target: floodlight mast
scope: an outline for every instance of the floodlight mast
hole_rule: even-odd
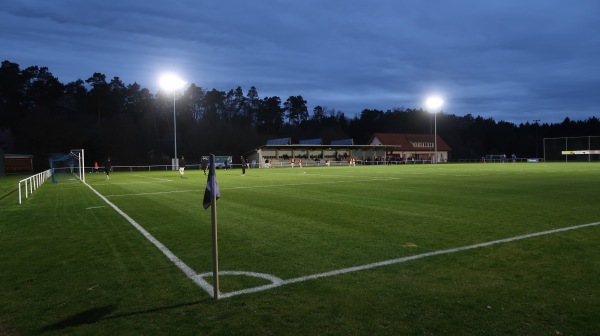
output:
[[[174,157],[172,161],[172,169],[177,171],[178,165],[177,145],[176,136],[177,132],[176,131],[176,91],[182,89],[185,85],[187,83],[177,76],[172,74],[168,74],[162,76],[160,80],[160,84],[162,88],[169,92],[169,91],[173,91],[173,108],[174,130]]]
[[[441,109],[442,104],[443,106],[443,101],[441,98],[433,96],[434,97],[429,97],[426,102],[426,106],[427,106],[429,112],[434,114],[434,156],[433,163],[438,163],[437,144],[437,112],[442,110]]]

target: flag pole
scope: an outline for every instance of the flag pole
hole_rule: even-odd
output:
[[[213,271],[213,281],[214,299],[219,300],[219,286],[218,263],[218,250],[217,227],[217,210],[216,193],[214,189],[215,182],[211,187],[211,211],[212,233]],[[210,157],[209,171],[209,175],[212,175],[214,182],[216,179],[214,161],[214,154],[211,154]]]

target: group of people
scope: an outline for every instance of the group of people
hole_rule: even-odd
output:
[[[104,169],[106,176],[106,180],[111,180],[110,175],[112,171],[112,166],[111,159],[112,158],[108,157],[104,164]],[[183,155],[178,163],[178,168],[181,178],[183,178],[185,173],[186,163],[185,157]],[[240,157],[241,160],[242,176],[245,176],[246,169],[248,166],[247,159],[243,156]],[[201,162],[201,168],[206,176],[207,175],[207,171],[209,167],[209,163],[207,159],[203,158]],[[231,163],[228,158],[224,164],[224,170],[229,168]],[[94,172],[98,173],[99,167],[98,162],[94,162]]]
[[[109,156],[106,161],[104,163],[104,170],[106,175],[106,179],[108,180],[112,179],[110,177],[110,173],[112,170],[111,158]],[[94,164],[93,169],[94,173],[98,173],[99,171],[99,165],[97,161],[95,161]]]
[[[183,156],[182,156],[180,161],[179,159],[179,169],[180,175],[183,179],[186,163],[186,162]],[[209,163],[208,159],[204,158],[203,158],[201,162],[201,170],[203,171],[204,175],[207,175],[207,171],[209,168]],[[242,176],[245,176],[245,171],[248,165],[247,164],[247,160],[242,156],[241,155],[242,166],[241,164],[242,170]],[[229,157],[224,163],[224,170],[230,169],[229,168],[231,163]]]
[[[291,168],[294,168],[295,166],[296,159],[294,158],[292,158],[290,162],[291,166]],[[300,158],[298,160],[299,168],[302,168],[303,160],[304,159]]]

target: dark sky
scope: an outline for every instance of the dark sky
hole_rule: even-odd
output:
[[[160,76],[165,72],[176,72],[186,81],[207,89],[226,91],[241,86],[245,93],[254,84],[260,97],[278,96],[284,101],[290,96],[302,95],[308,102],[309,112],[318,105],[353,116],[365,108],[386,110],[397,107],[420,108],[431,93],[444,97],[444,112],[461,116],[468,114],[518,123],[539,120],[543,123],[561,122],[566,117],[581,121],[600,114],[600,0],[372,0],[268,0],[258,1],[236,0],[158,0],[0,0],[0,58],[19,64],[22,69],[32,65],[45,66],[63,83],[89,78],[95,72],[104,73],[109,80],[117,76],[126,84],[138,83],[156,93]]]

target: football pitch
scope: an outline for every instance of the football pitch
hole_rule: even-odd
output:
[[[86,184],[66,180],[54,185],[48,181],[19,206],[14,191],[18,178],[0,177],[0,269],[0,334],[50,334],[307,335],[596,335],[600,333],[600,258],[596,255],[600,236],[600,165],[596,163],[498,163],[249,169],[243,177],[240,170],[216,170],[221,196],[217,203],[219,260],[221,300],[212,299],[212,262],[211,211],[201,207],[207,177],[199,170],[188,170],[182,179],[177,171],[113,172],[109,181],[102,173],[86,173]]]

